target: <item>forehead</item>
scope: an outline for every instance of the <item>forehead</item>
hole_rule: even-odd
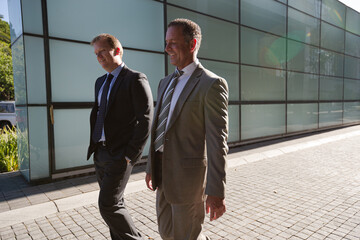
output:
[[[179,40],[179,39],[184,40],[183,29],[183,27],[181,26],[172,26],[168,28],[166,34],[166,40],[176,39]]]
[[[96,49],[109,49],[111,48],[109,44],[106,40],[107,39],[100,39],[100,40],[96,42],[93,45],[95,50]]]

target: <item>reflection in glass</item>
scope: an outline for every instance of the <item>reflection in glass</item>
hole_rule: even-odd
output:
[[[27,108],[25,107],[17,107],[16,110],[17,133],[18,155],[19,170],[27,180],[28,181],[30,181],[29,166],[29,153],[28,132],[28,125],[27,112]]]
[[[344,51],[344,30],[341,29],[330,25],[322,21],[321,26],[321,47],[339,52],[343,53]]]
[[[288,40],[288,49],[287,53],[288,65],[288,69],[291,70],[304,72],[311,73],[318,73],[319,71],[318,65],[319,57],[319,49],[314,47],[297,42],[290,40]]]
[[[319,20],[295,10],[294,10],[290,8],[288,10],[288,37],[294,40],[300,41],[306,43],[312,44],[318,46],[319,44]]]
[[[22,1],[23,25],[24,23],[24,32],[29,33],[39,34],[43,34],[42,15],[42,11],[41,0],[32,0],[30,1]]]
[[[311,15],[319,18],[320,16],[321,0],[300,0],[302,1],[296,0],[288,0],[288,5],[298,9]]]
[[[241,68],[241,100],[245,101],[278,100],[285,100],[285,82],[286,72],[281,70],[266,69],[257,67],[243,66]]]
[[[360,35],[360,13],[359,13],[354,10],[350,8],[347,8],[346,15],[346,30],[347,30],[353,33]]]
[[[338,125],[342,123],[342,117],[343,111],[342,104],[344,103],[338,102],[334,102],[332,103],[320,103],[319,121],[319,125],[320,127],[324,127]]]
[[[287,131],[290,132],[302,131],[310,129],[315,129],[317,128],[318,118],[318,106],[319,105],[311,103],[313,104],[288,104],[287,109]]]
[[[358,122],[360,118],[360,102],[345,102],[344,105],[344,123]]]
[[[15,99],[16,105],[23,104],[27,104],[26,87],[25,73],[24,56],[24,44],[23,37],[20,37],[12,46],[12,51],[13,71],[14,83]]]
[[[181,9],[179,8],[168,6],[167,9],[167,19],[168,23],[176,18],[187,18],[191,20],[196,22],[201,28],[202,36],[202,40],[201,45],[198,56],[205,58],[235,62],[239,62],[239,52],[238,48],[239,42],[239,29],[238,25],[231,23],[225,22],[217,19]]]
[[[309,100],[318,100],[318,79],[319,79],[318,75],[300,73],[292,72],[288,72],[287,89],[287,99],[290,100],[304,101]]]
[[[229,129],[228,142],[235,142],[240,140],[239,127],[239,106],[237,105],[229,105],[228,109],[229,119]]]
[[[346,32],[345,43],[345,50],[346,54],[347,54],[358,57],[360,58],[360,36],[357,36],[353,34]]]
[[[6,0],[8,1],[9,17],[10,28],[11,42],[12,43],[21,35],[23,31],[22,26],[22,16],[21,9],[20,0]]]
[[[228,0],[224,1],[214,0],[167,0],[167,2],[200,12],[210,15],[225,19],[230,21],[237,22],[239,21],[239,16],[238,18],[239,13],[238,8],[239,10],[239,1],[237,0]]]
[[[343,96],[343,78],[330,77],[320,76],[320,100],[342,100]]]
[[[349,78],[360,79],[360,59],[358,58],[351,57],[349,56],[345,56],[345,70],[344,77]]]
[[[27,83],[28,103],[31,104],[37,104],[46,103],[46,89],[45,70],[44,47],[44,43],[43,38],[40,38],[28,36],[24,36],[25,53],[26,65],[26,79]]]
[[[237,64],[225,63],[213,61],[204,60],[200,60],[200,63],[206,68],[213,72],[219,76],[224,78],[227,81],[229,89],[229,100],[232,101],[238,101],[239,99],[239,65]]]
[[[343,75],[343,67],[344,55],[329,51],[324,50],[320,50],[320,74],[342,77]]]
[[[322,0],[322,19],[326,21],[342,28],[346,27],[345,26],[344,24],[345,22],[345,5],[336,0]]]
[[[89,165],[94,163],[91,161],[87,161],[86,157],[90,134],[90,127],[89,123],[90,109],[66,109],[62,110],[54,110],[54,131],[55,153],[55,166],[56,170],[76,167]]]
[[[104,1],[75,0],[47,0],[49,35],[53,37],[57,37],[90,42],[95,36],[101,33],[108,33],[117,37],[124,47],[128,47],[158,51],[163,51],[164,47],[164,28],[163,4],[157,1],[139,0],[108,0],[105,5]]]
[[[241,105],[241,138],[242,140],[268,136],[280,134],[285,133],[285,104],[268,104],[264,105]]]
[[[347,100],[360,100],[360,80],[358,80],[344,79],[344,99]]]
[[[49,168],[48,138],[47,119],[47,111],[46,107],[28,107],[29,121],[29,138],[30,158],[30,162],[31,180],[34,180],[51,176],[50,175]]]
[[[285,65],[286,58],[285,53],[286,47],[286,43],[284,38],[278,37],[244,27],[241,27],[241,59],[242,63],[263,66],[279,68],[285,68],[286,64]]]
[[[241,24],[253,27],[262,30],[284,36],[286,32],[286,6],[275,1],[261,0],[241,0]]]

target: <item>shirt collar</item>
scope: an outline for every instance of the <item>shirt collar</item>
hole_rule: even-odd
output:
[[[123,61],[118,67],[111,72],[111,73],[114,77],[114,79],[116,79],[123,68],[125,64],[124,63]],[[109,75],[109,73],[106,74]]]
[[[183,75],[181,76],[188,76],[192,74],[195,70],[199,64],[199,60],[196,58],[194,62],[191,63],[181,70],[182,72],[183,70]]]

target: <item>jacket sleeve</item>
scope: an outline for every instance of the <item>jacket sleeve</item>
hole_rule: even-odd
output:
[[[149,82],[144,74],[140,74],[138,78],[134,80],[134,81],[131,87],[131,94],[134,112],[136,119],[138,123],[135,129],[132,137],[128,144],[125,152],[125,156],[131,159],[131,164],[134,165],[141,155],[147,139],[149,135],[152,121],[153,117],[153,100]]]
[[[226,81],[218,77],[211,85],[207,91],[205,99],[204,113],[205,115],[206,142],[208,162],[207,180],[205,192],[207,195],[216,196],[224,198],[225,196],[226,170],[226,158],[228,150],[227,142],[228,134],[228,87]]]

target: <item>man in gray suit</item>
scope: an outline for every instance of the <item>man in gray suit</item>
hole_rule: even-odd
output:
[[[159,84],[157,102],[151,134],[151,142],[145,180],[149,189],[157,190],[156,203],[156,209],[160,235],[164,239],[186,240],[207,239],[201,232],[205,214],[204,202],[206,201],[206,212],[210,214],[210,221],[220,218],[226,210],[225,205],[225,187],[226,165],[228,126],[228,87],[225,80],[204,68],[198,61],[197,56],[201,41],[201,30],[197,24],[187,19],[176,19],[168,25],[166,36],[166,51],[170,57],[171,64],[177,67],[174,73],[164,78]]]

